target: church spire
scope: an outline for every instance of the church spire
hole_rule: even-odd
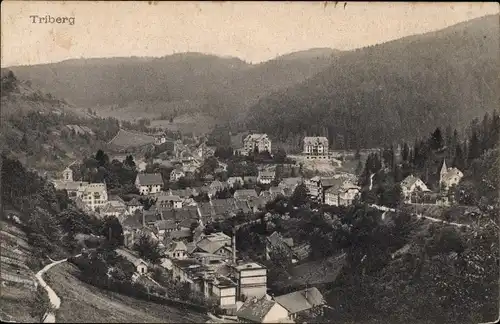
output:
[[[446,161],[444,158],[443,163],[440,173],[442,175],[446,173],[447,172],[447,168]]]

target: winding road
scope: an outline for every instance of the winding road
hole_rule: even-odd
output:
[[[43,278],[43,274],[54,266],[67,261],[67,259],[62,259],[64,260],[54,261],[46,266],[38,272],[35,276],[41,286],[47,291],[49,298],[51,306],[44,315],[42,319],[42,323],[55,323],[56,321],[55,314],[55,310],[59,309],[61,303],[60,299],[50,286],[45,282]],[[80,254],[75,256],[76,257],[80,256]]]

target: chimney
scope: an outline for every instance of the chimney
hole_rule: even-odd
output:
[[[232,246],[232,258],[233,264],[236,264],[236,231],[234,227],[233,229]]]

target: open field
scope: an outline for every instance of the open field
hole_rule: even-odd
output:
[[[68,263],[64,263],[48,271],[46,275],[47,281],[58,295],[61,299],[61,307],[57,312],[56,317],[58,322],[102,322],[125,323],[140,322],[145,323],[149,322],[162,323],[203,323],[209,318],[202,314],[174,308],[170,306],[162,305],[133,298],[116,293],[103,290],[80,281],[75,275],[80,271],[74,266]]]
[[[0,320],[14,321],[19,322],[35,322],[39,320],[30,315],[32,308],[32,303],[35,296],[37,283],[34,279],[34,274],[28,267],[26,263],[30,257],[31,251],[26,239],[26,235],[18,228],[10,223],[4,221],[0,221],[1,260],[0,265],[1,271],[0,308]]]
[[[172,123],[168,120],[155,120],[151,121],[150,128],[160,128],[175,132],[178,131],[184,134],[191,133],[198,135],[202,135],[210,132],[214,126],[216,122],[213,118],[206,116],[198,114],[192,115],[184,115],[177,117],[173,119]]]
[[[154,137],[150,135],[128,131],[120,129],[116,136],[111,140],[109,144],[113,146],[120,147],[136,147],[154,143]]]
[[[345,254],[341,254],[343,255],[330,257],[322,260],[308,262],[296,265],[289,271],[290,277],[287,283],[288,286],[297,287],[303,286],[307,283],[309,285],[317,285],[327,283],[334,282],[345,264],[346,261]]]

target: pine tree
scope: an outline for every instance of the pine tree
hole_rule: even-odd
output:
[[[433,150],[437,150],[443,147],[443,139],[441,131],[439,127],[432,133],[430,140],[430,148]]]
[[[406,162],[407,161],[409,161],[410,155],[410,150],[408,144],[405,142],[403,146],[402,156],[402,160]]]

